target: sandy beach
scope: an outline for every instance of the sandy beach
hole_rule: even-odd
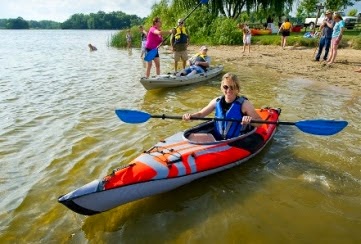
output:
[[[295,76],[316,81],[324,81],[330,84],[338,86],[349,86],[356,87],[361,91],[361,73],[355,72],[361,65],[361,50],[357,50],[348,48],[338,50],[338,55],[334,64],[327,66],[322,62],[313,61],[316,48],[287,46],[284,50],[279,46],[266,45],[252,45],[250,54],[249,52],[242,53],[242,46],[209,46],[209,54],[212,58],[212,62],[225,64],[232,63],[241,66],[243,65],[260,69],[265,69],[273,76],[283,78]],[[199,46],[189,46],[189,54],[197,52]],[[321,59],[324,58],[322,54]]]

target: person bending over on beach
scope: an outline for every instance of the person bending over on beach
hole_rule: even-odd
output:
[[[239,96],[240,88],[240,84],[237,76],[231,73],[226,73],[222,78],[220,89],[223,95],[215,98],[209,102],[209,104],[196,113],[187,113],[182,116],[183,120],[187,121],[192,119],[192,117],[205,117],[215,110],[215,117],[225,119],[235,119],[241,122],[227,121],[215,121],[215,129],[213,133],[214,137],[218,140],[231,139],[249,131],[249,126],[259,126],[260,124],[251,123],[252,119],[261,120],[261,119],[251,102],[245,96]]]
[[[178,73],[176,73],[176,76],[190,76],[196,74],[205,73],[210,65],[210,58],[207,54],[208,49],[206,46],[202,46],[200,49],[200,53],[198,53],[189,60],[190,64],[191,65]]]
[[[96,47],[91,44],[88,44],[89,50],[91,51],[95,51],[98,49]]]

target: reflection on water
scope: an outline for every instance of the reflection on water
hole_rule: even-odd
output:
[[[142,242],[146,239],[150,242],[267,242],[303,240],[307,242],[321,240],[326,236],[331,240],[361,241],[358,232],[360,228],[361,172],[359,139],[360,135],[360,93],[351,86],[335,86],[299,78],[278,80],[252,67],[225,66],[225,71],[234,71],[242,80],[242,91],[257,107],[270,106],[282,108],[281,121],[295,121],[319,118],[348,120],[350,125],[343,131],[332,137],[321,137],[303,133],[293,126],[280,126],[274,139],[261,154],[239,167],[197,181],[168,193],[133,202],[99,215],[90,217],[76,215],[57,203],[57,197],[108,173],[113,169],[125,164],[159,140],[197,123],[174,120],[152,119],[145,123],[134,125],[120,122],[114,114],[114,108],[138,109],[154,114],[178,115],[200,109],[212,98],[219,95],[219,78],[195,85],[166,90],[146,91],[139,82],[145,71],[139,49],[117,49],[106,46],[112,31],[0,31],[2,39],[0,62],[0,156],[1,160],[0,187],[0,242],[5,243],[20,241],[33,242]],[[163,71],[168,72],[173,68],[171,55],[161,53]],[[99,51],[89,52],[88,43],[95,45]]]

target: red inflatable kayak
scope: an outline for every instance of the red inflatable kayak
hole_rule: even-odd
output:
[[[214,129],[214,121],[208,121],[183,132],[179,132],[159,142],[141,154],[128,164],[114,171],[100,180],[95,180],[67,194],[60,196],[58,201],[75,212],[86,215],[91,215],[103,212],[129,202],[171,190],[195,180],[230,168],[245,162],[260,152],[271,139],[276,131],[276,124],[263,124],[238,137],[227,140],[216,141],[211,133]],[[280,109],[272,109],[268,108],[256,110],[263,120],[277,122],[280,114]]]
[[[256,35],[267,35],[272,34],[272,31],[269,29],[251,29],[251,33],[253,36]]]

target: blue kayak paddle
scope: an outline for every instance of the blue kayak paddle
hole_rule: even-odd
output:
[[[169,38],[170,34],[157,46],[157,47],[147,52],[144,58],[144,61],[149,62],[153,60],[157,54],[158,52],[158,48]],[[183,19],[183,23],[198,7],[202,4],[207,4],[208,2],[208,0],[201,0],[188,15],[184,18]],[[178,23],[178,25],[177,28],[179,25]]]
[[[315,135],[322,135],[324,136],[333,135],[339,132],[345,128],[349,123],[346,121],[328,120],[318,119],[316,120],[304,120],[296,122],[267,121],[263,120],[251,120],[252,123],[272,124],[281,125],[293,125],[303,132]],[[122,109],[116,109],[115,112],[119,119],[124,122],[134,124],[139,123],[143,123],[147,121],[151,118],[171,119],[175,119],[182,120],[182,116],[158,115],[152,115],[148,113],[143,111]],[[224,121],[235,121],[242,122],[238,120],[215,118],[210,118],[192,117],[191,120],[202,120],[209,121],[213,120]]]

